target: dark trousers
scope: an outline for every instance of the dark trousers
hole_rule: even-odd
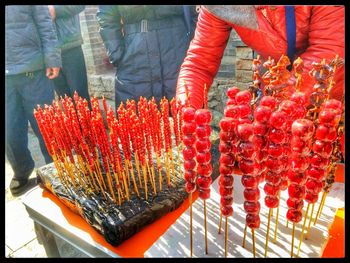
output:
[[[67,50],[63,50],[61,54],[62,60],[62,67],[58,77],[54,79],[55,90],[58,95],[64,97],[64,95],[71,97],[73,97],[75,91],[77,91],[80,97],[87,99],[90,106],[90,97],[88,92],[87,77],[86,67],[83,52],[81,46],[73,48]]]
[[[33,113],[34,108],[36,108],[39,103],[42,107],[46,104],[51,104],[54,98],[53,83],[45,75],[44,69],[27,74],[22,74],[6,76],[5,87],[5,113],[6,120],[5,123],[6,154],[14,172],[14,178],[19,179],[24,179],[29,177],[35,166],[34,161],[28,148],[28,120],[33,130],[39,141],[40,148],[46,163],[53,162],[47,150]]]

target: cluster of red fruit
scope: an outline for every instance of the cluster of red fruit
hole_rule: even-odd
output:
[[[325,173],[329,164],[330,157],[332,153],[333,149],[333,143],[337,138],[337,134],[336,130],[338,126],[341,117],[342,111],[342,104],[339,100],[331,99],[324,102],[321,106],[320,111],[318,117],[318,125],[314,134],[315,139],[312,150],[314,151],[310,159],[310,167],[308,170],[308,178],[306,184],[306,194],[305,199],[308,203],[315,204],[318,200],[318,196],[322,189]]]

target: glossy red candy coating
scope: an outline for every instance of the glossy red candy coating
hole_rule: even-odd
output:
[[[224,115],[225,117],[229,117],[235,119],[239,118],[240,110],[238,105],[227,105],[224,109]]]
[[[238,118],[236,125],[237,128],[237,125],[242,124],[252,124],[252,120],[250,118],[246,117],[247,118]]]
[[[301,210],[303,207],[304,203],[303,199],[288,198],[287,200],[287,204],[288,208],[294,209],[297,210]]]
[[[220,205],[223,206],[231,206],[233,203],[233,197],[231,196],[221,196],[220,201]]]
[[[197,166],[197,173],[204,176],[209,176],[211,175],[213,170],[212,166],[210,162],[206,163],[199,163]]]
[[[239,109],[239,118],[244,118],[248,117],[251,113],[251,109],[250,105],[246,104],[241,104],[243,105],[238,105]]]
[[[254,202],[244,201],[244,209],[246,213],[253,214],[257,214],[261,211],[260,210],[261,207],[259,202]]]
[[[309,203],[309,204],[313,204],[317,202],[318,200],[318,194],[314,194],[310,192],[306,192],[305,199],[305,201]]]
[[[244,197],[245,200],[248,201],[255,202],[253,201],[258,201],[260,197],[260,192],[259,188],[245,188],[243,193]]]
[[[270,117],[272,113],[272,111],[269,107],[265,106],[257,106],[254,112],[254,120],[258,122],[263,123],[265,124],[269,122]]]
[[[291,148],[292,152],[297,153],[302,156],[308,156],[311,151],[311,149],[312,141],[310,140],[305,141],[296,136],[293,136],[290,142],[290,150]]]
[[[224,141],[220,141],[219,146],[219,152],[222,153],[230,153],[233,149],[233,145],[231,143],[227,143]]]
[[[195,182],[196,176],[197,178],[197,173],[193,170],[185,170],[184,173],[184,180],[187,182]]]
[[[235,133],[236,132],[231,131],[233,132],[226,132],[222,130],[221,130],[219,134],[220,140],[225,142],[229,142],[234,140],[236,136]]]
[[[274,128],[278,129],[282,129],[286,126],[286,122],[288,118],[288,116],[285,112],[281,111],[276,111],[272,113],[269,120],[270,125]]]
[[[261,166],[260,169],[264,169],[264,167],[265,166],[266,166],[264,162],[266,161],[268,154],[267,156],[267,152],[266,150],[262,148],[258,148],[256,144],[255,145],[255,146],[256,151],[257,149],[256,160],[260,165]],[[253,141],[254,143],[254,138]],[[258,150],[261,149],[260,151]],[[263,166],[261,165],[265,165]]]
[[[299,105],[306,106],[308,103],[305,93],[301,92],[295,92],[291,95],[290,100],[298,104]]]
[[[292,132],[293,136],[296,136],[303,140],[308,140],[313,136],[314,130],[314,125],[312,121],[307,119],[298,119],[294,121],[292,125]]]
[[[259,174],[258,174],[257,178],[258,177],[259,184],[265,181],[266,176],[266,172],[264,172],[266,171],[262,172]]]
[[[197,186],[201,189],[208,188],[210,188],[210,186],[212,182],[212,178],[210,177],[206,177],[198,176],[196,182],[197,182]]]
[[[192,146],[193,147],[196,141],[196,136],[192,134],[184,134],[183,139],[183,141],[184,145],[188,146]]]
[[[210,124],[212,115],[211,116],[211,112],[207,109],[197,109],[195,113],[195,123],[196,121],[197,125]]]
[[[243,175],[241,178],[241,182],[244,187],[247,188],[255,188],[257,187],[259,182],[257,177],[247,175]]]
[[[293,155],[291,159],[291,164],[290,162],[291,168],[293,171],[302,173],[303,172],[309,167],[309,158],[305,156],[306,157],[301,156],[297,156]]]
[[[267,171],[265,175],[265,181],[268,183],[275,185],[279,185],[281,181],[281,175],[280,173],[276,173],[272,171]]]
[[[220,196],[231,196],[233,193],[233,186],[227,187],[220,186],[219,188]]]
[[[248,141],[252,139],[253,133],[253,125],[251,124],[239,124],[237,127],[237,135],[240,140],[244,141]]]
[[[196,161],[192,159],[187,159],[189,160],[184,160],[184,169],[187,170],[194,170],[196,166]]]
[[[326,109],[332,109],[336,110],[338,114],[341,114],[342,112],[342,107],[343,109],[342,103],[338,100],[334,99],[330,99],[326,101],[321,105],[321,110]]]
[[[185,185],[187,193],[191,193],[191,192],[195,191],[196,187],[196,183],[194,182],[186,182],[186,187]]]
[[[299,185],[295,183],[291,183],[288,188],[288,191],[289,197],[293,198],[300,199],[304,198],[305,194],[305,186],[303,185]]]
[[[183,153],[184,160],[189,160],[195,158],[196,154],[196,149],[193,147],[189,146],[185,146],[182,151]]]
[[[229,166],[224,164],[220,164],[219,169],[219,173],[224,175],[233,174],[234,168],[234,166],[233,165]]]
[[[194,108],[190,107],[183,107],[182,110],[183,117],[183,121],[186,123],[194,121],[194,118],[196,110]]]
[[[302,212],[298,210],[290,209],[289,211],[288,209],[286,216],[288,220],[294,223],[297,223],[301,221],[302,217]]]
[[[255,156],[255,147],[253,143],[248,141],[244,142],[245,141],[241,142],[240,142],[237,148],[237,151],[241,156],[242,157],[247,159],[252,158]]]
[[[238,87],[234,86],[232,87],[227,89],[226,94],[230,99],[234,99],[237,93],[241,91],[240,90]]]
[[[202,188],[204,189],[199,189],[199,197],[204,200],[205,199],[209,199],[210,197],[210,188]]]
[[[273,157],[272,156],[268,156],[265,162],[267,169],[272,171],[276,173],[279,173],[283,171],[284,165],[281,160]]]
[[[228,98],[226,102],[227,107],[229,105],[236,105],[236,100],[234,99]]]
[[[263,96],[260,101],[260,106],[266,106],[270,108],[272,110],[274,110],[276,106],[276,99],[272,96]]]
[[[197,164],[198,163],[207,163],[211,161],[211,155],[210,151],[206,151],[208,152],[197,152],[196,157]]]
[[[279,189],[280,191],[279,185],[274,185],[267,183],[264,186],[264,191],[266,194],[267,195],[275,196],[278,195]]]
[[[318,194],[322,189],[322,181],[319,181],[312,178],[308,178],[305,185],[307,193],[308,192],[314,194]]]
[[[186,123],[187,122],[183,123],[182,128],[182,132],[185,134],[191,134],[195,133],[196,129],[196,124],[193,122],[188,122]]]
[[[306,181],[307,177],[306,173],[300,173],[292,171],[289,171],[288,174],[288,178],[290,181],[291,182],[298,184],[304,184]]]
[[[253,123],[254,135],[265,136],[268,131],[268,127],[267,125],[260,122],[255,122]]]
[[[203,137],[205,138],[199,138],[196,142],[195,146],[198,152],[200,152],[210,150],[211,144],[211,142],[209,138],[207,137]]]
[[[226,217],[231,216],[233,214],[233,210],[232,206],[221,206],[220,209],[223,216]]]
[[[252,140],[253,143],[257,151],[262,150],[267,146],[267,141],[265,137],[257,135],[253,135]]]
[[[211,129],[209,125],[203,125],[201,126],[197,126],[195,130],[195,132],[198,138],[200,138],[209,137],[210,135]]]
[[[254,174],[256,171],[256,167],[254,161],[242,158],[239,162],[239,167],[242,173],[245,174]]]
[[[327,158],[323,158],[318,154],[313,154],[311,158],[310,159],[310,165],[311,165],[318,168],[323,169],[327,168],[327,167],[329,164],[329,159]]]
[[[219,125],[220,125],[221,130],[225,131],[226,132],[233,132],[235,128],[235,122],[233,118],[227,117],[223,117],[220,121]]]
[[[252,98],[252,97],[251,93],[247,90],[242,90],[244,91],[240,91],[236,94],[235,99],[237,104],[249,104]]]
[[[323,169],[318,168],[316,167],[312,167],[312,166],[306,171],[307,175],[307,176],[311,177],[309,178],[314,178],[316,180],[322,180],[320,179],[324,178],[325,174],[325,170]]]
[[[294,119],[297,119],[304,118],[306,114],[306,109],[305,107],[301,105],[297,105],[297,107],[296,107],[293,115]]]
[[[283,111],[284,112],[289,116],[292,116],[294,111],[297,107],[297,103],[293,102],[295,101],[287,100],[285,100],[281,102],[279,106],[279,110]]]
[[[315,134],[315,138],[319,140],[330,141],[332,142],[336,140],[337,136],[337,133],[335,128],[333,127],[329,127],[324,124],[319,124],[316,130]]]
[[[264,202],[265,200],[265,205],[269,208],[274,208],[278,207],[279,203],[279,198],[277,196],[273,196],[270,195],[266,196],[265,195]]]
[[[314,144],[313,145],[313,152],[318,154],[324,158],[328,158],[331,154],[333,149],[333,146],[331,142],[328,142],[319,140],[315,140]]]
[[[336,127],[338,126],[340,119],[341,115],[337,113],[339,112],[338,111],[333,109],[325,109],[320,111],[318,116],[319,122],[319,123],[328,124],[331,126]]]
[[[246,217],[246,223],[248,227],[252,229],[256,229],[260,227],[260,219],[259,214],[247,214]]]
[[[220,164],[228,165],[230,166],[234,165],[235,160],[235,156],[231,154],[221,154],[219,160]]]
[[[234,182],[234,178],[233,175],[220,175],[219,180],[219,186],[222,187],[232,187]]]
[[[280,144],[269,143],[267,147],[267,153],[273,157],[277,158],[282,156],[284,152],[284,146]]]
[[[276,129],[274,128],[270,130],[268,134],[268,139],[272,142],[276,144],[283,144],[285,142],[286,134],[283,130],[279,129]]]
[[[281,191],[283,191],[287,189],[289,185],[288,179],[285,179],[283,177],[279,185]]]

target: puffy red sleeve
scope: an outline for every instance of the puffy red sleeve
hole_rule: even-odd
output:
[[[190,45],[183,63],[180,69],[177,85],[176,98],[183,105],[186,99],[184,82],[187,85],[189,93],[189,101],[190,105],[196,108],[201,108],[203,103],[203,96],[204,84],[209,89],[212,83],[213,79],[217,73],[220,65],[223,54],[229,38],[232,27],[225,22],[216,17],[204,8],[201,8],[198,18],[198,20],[194,37]]]
[[[324,57],[327,63],[334,58],[337,53],[341,59],[345,59],[344,55],[345,51],[345,28],[344,7],[328,6],[315,6],[312,11],[312,15],[310,19],[309,36],[309,45],[305,52],[300,55],[304,63],[304,70],[303,77],[304,81],[302,90],[309,94],[313,91],[313,85],[315,84],[315,80],[307,73],[312,69],[311,64],[313,62],[320,62]],[[344,66],[338,69],[337,68],[334,78],[335,84],[330,93],[331,97],[340,100],[344,92]]]

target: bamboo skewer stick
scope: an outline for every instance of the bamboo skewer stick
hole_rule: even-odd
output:
[[[147,181],[147,177],[146,166],[144,165],[140,165],[142,166],[142,170],[144,179],[145,199],[148,200],[148,194]]]
[[[134,155],[135,163],[137,171],[138,178],[139,180],[139,184],[141,189],[143,188],[142,183],[140,169],[140,165],[139,163],[137,151],[136,151]]]
[[[310,217],[308,226],[305,238],[307,241],[310,231],[310,230],[312,218],[313,213],[314,209],[314,204],[313,202],[312,207]]]
[[[242,247],[245,248],[245,244],[247,231],[247,225],[245,225],[244,234],[243,238]]]
[[[208,247],[207,232],[207,218],[206,214],[207,216],[206,209],[206,201],[204,198],[203,202],[204,208],[204,218],[205,234],[205,253],[208,254]]]
[[[162,169],[160,159],[158,153],[156,156],[158,170],[159,184],[159,190],[162,191]]]
[[[220,217],[218,229],[218,234],[221,234],[222,218],[222,214],[220,211]]]
[[[169,153],[170,159],[171,171],[173,180],[174,182],[174,179],[176,175],[175,176],[175,171],[173,157],[172,149],[169,149],[168,153]]]
[[[168,187],[171,187],[171,183],[170,172],[168,161],[168,154],[169,153],[165,152],[165,156],[164,159],[166,170],[167,181]]]
[[[294,244],[295,230],[295,223],[293,223],[292,234],[291,250],[291,258],[293,258],[293,254]]]
[[[277,241],[277,230],[278,226],[279,214],[279,209],[280,205],[278,205],[276,214],[275,229],[274,234],[274,238],[273,242],[276,243]],[[280,192],[279,194],[279,200],[280,198]]]
[[[301,245],[304,233],[306,222],[308,216],[308,212],[309,210],[310,204],[308,204],[305,215],[304,224],[303,222],[302,230],[300,235],[298,248],[296,256],[298,257],[300,250]]]
[[[228,248],[228,217],[226,217],[225,222],[225,258],[227,258]]]
[[[266,258],[267,254],[268,246],[269,236],[270,224],[271,216],[273,209],[271,208],[270,207],[268,217],[268,221],[266,235],[265,251],[264,257]]]
[[[316,225],[318,219],[321,213],[320,213],[323,207],[323,203],[324,204],[327,193],[324,190],[322,196],[322,197],[320,202],[318,210],[316,216],[315,215],[314,225]]]
[[[153,191],[155,195],[157,194],[155,182],[154,173],[153,174],[148,163],[147,161],[146,164],[148,172],[150,179],[151,184],[153,189]]]
[[[134,189],[138,197],[140,196],[139,192],[135,178],[132,164],[130,161],[129,165],[130,165],[129,169],[130,169],[132,179],[134,187]]]
[[[256,253],[255,240],[255,233],[254,228],[251,228],[252,236],[253,249],[253,253],[254,259],[256,257]]]
[[[193,240],[192,221],[193,217],[192,212],[192,191],[189,195],[190,211],[190,254],[191,258],[193,254]]]

